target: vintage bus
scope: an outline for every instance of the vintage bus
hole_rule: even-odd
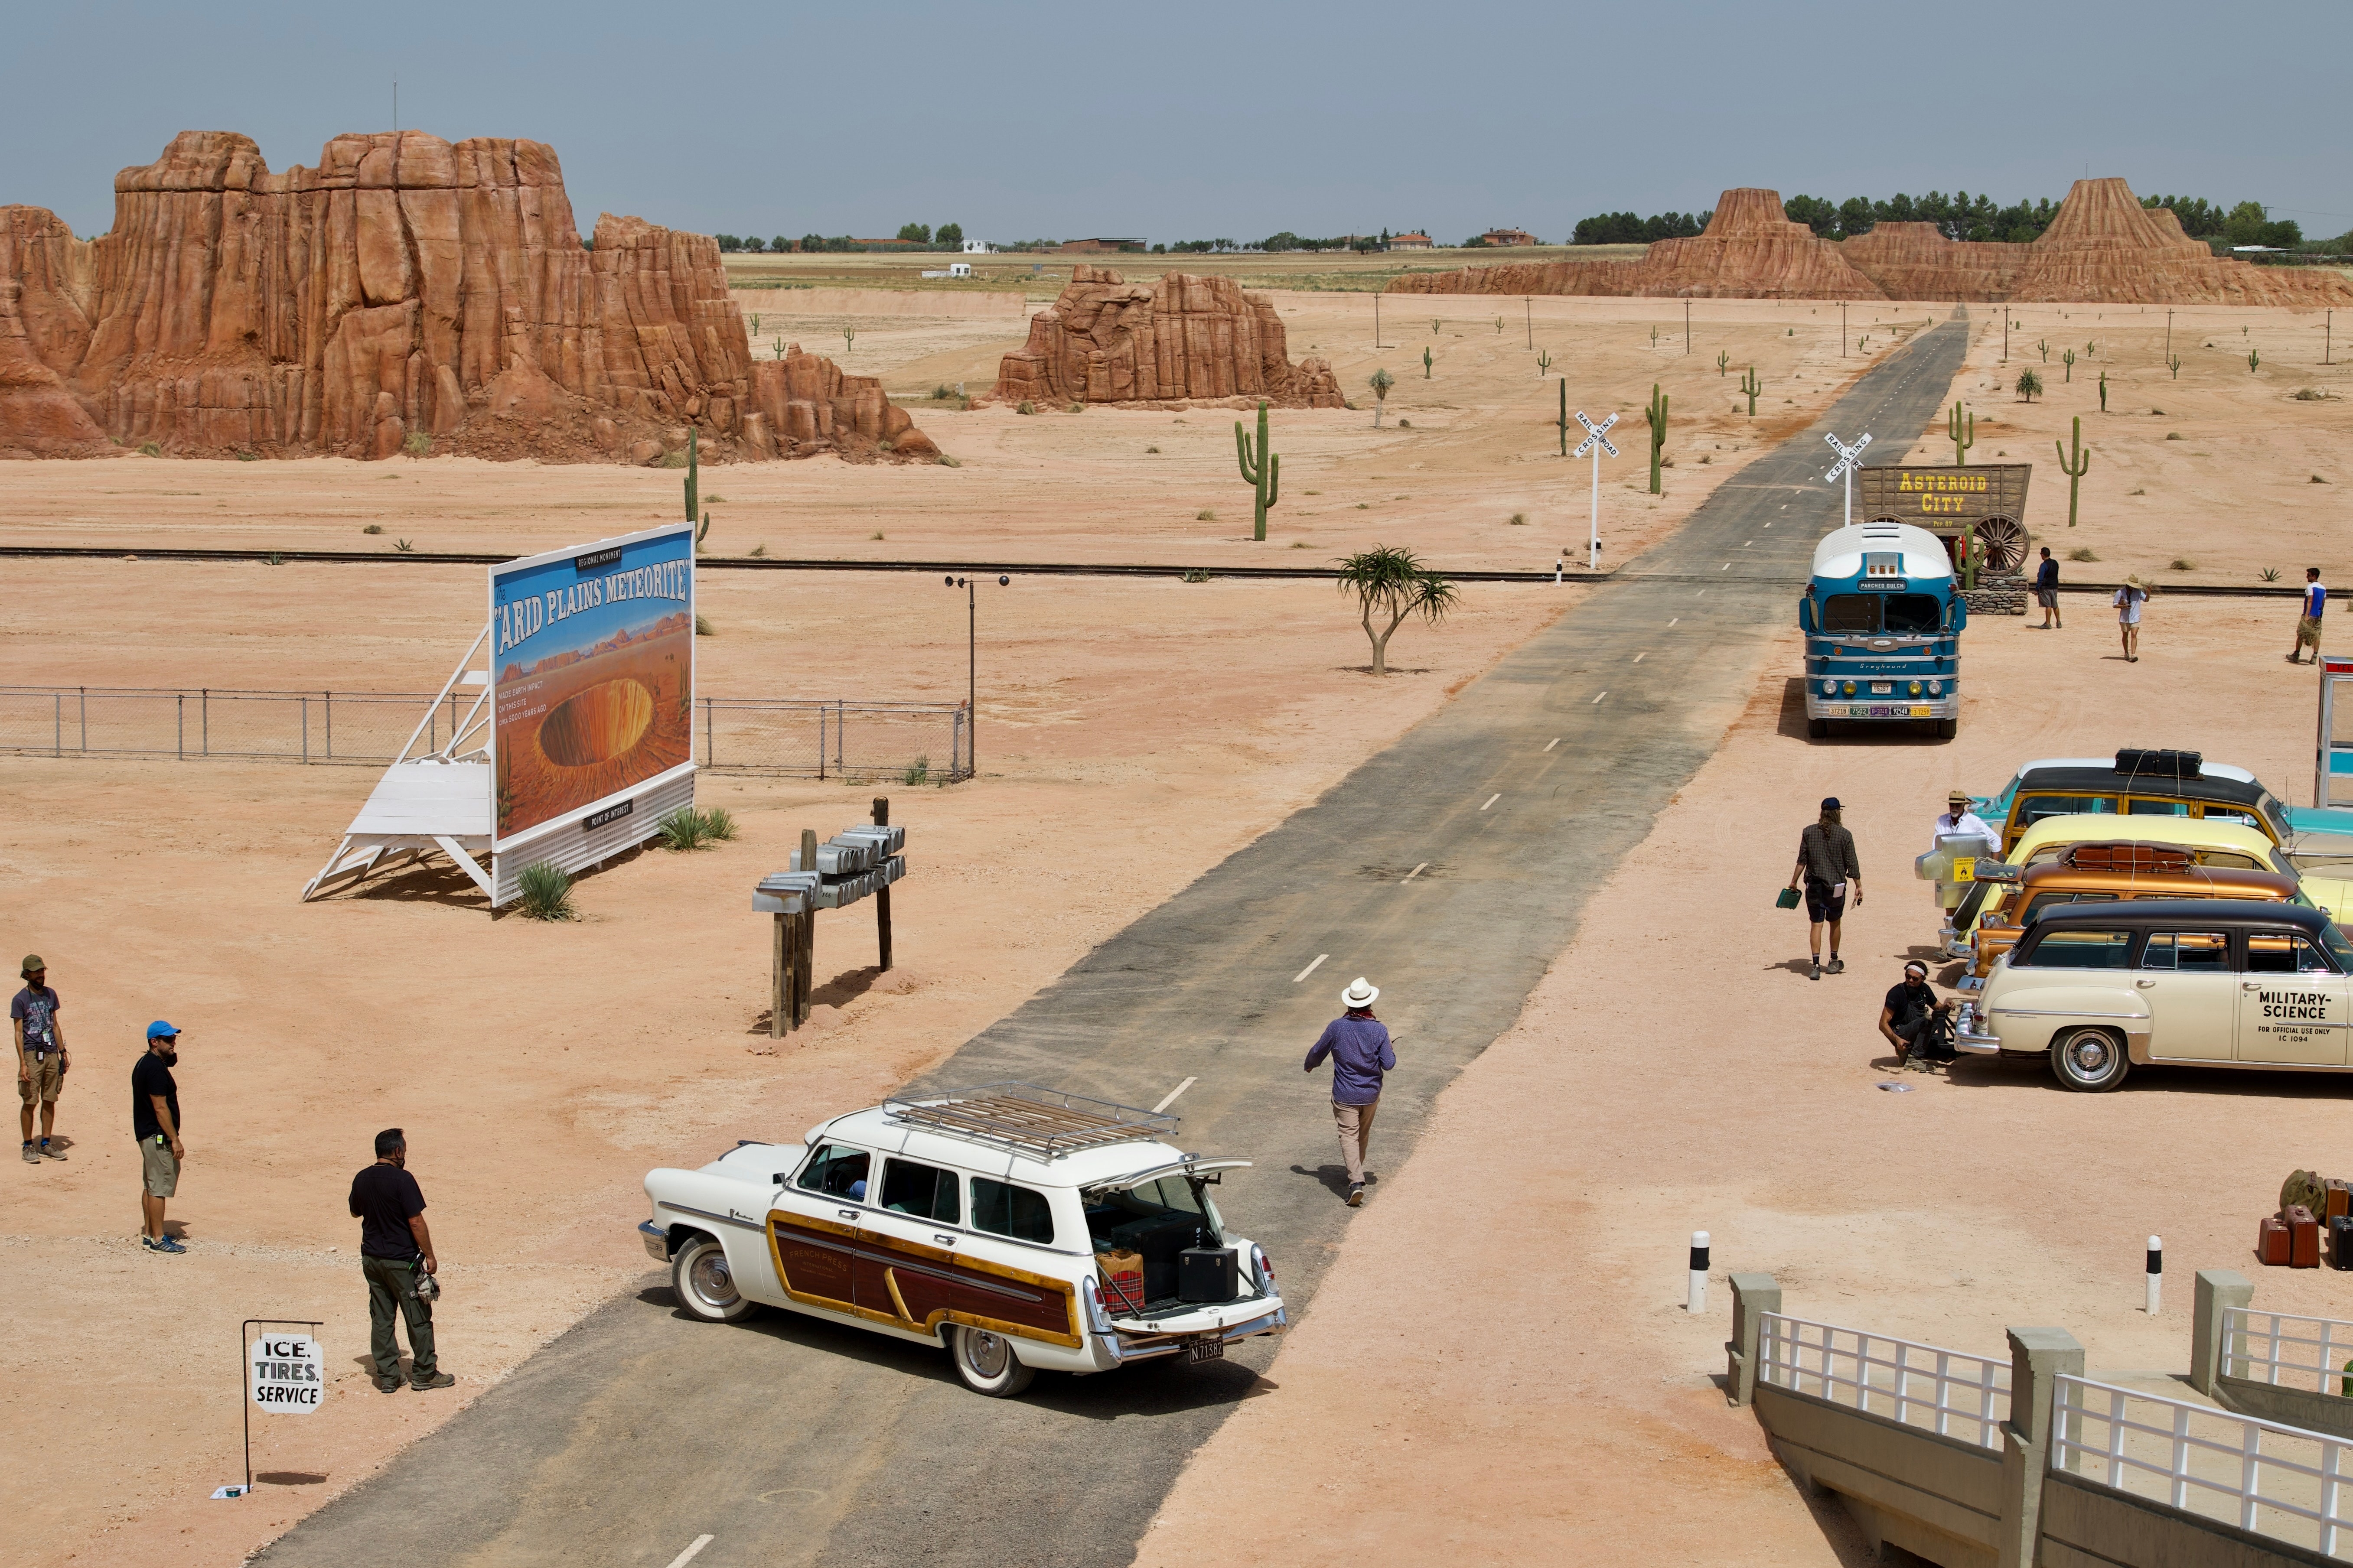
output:
[[[1838,528],[1819,542],[1799,616],[1806,637],[1805,689],[1809,736],[1820,739],[1838,721],[1926,723],[1944,740],[1957,735],[1958,713],[1957,645],[1968,614],[1946,545],[1932,532],[1913,525],[1882,521]]]

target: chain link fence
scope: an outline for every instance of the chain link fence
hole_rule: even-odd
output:
[[[176,689],[0,686],[0,754],[91,757],[215,758],[318,764],[388,765],[423,720],[420,747],[436,750],[452,737],[476,699],[470,689],[436,702],[430,694],[202,689]],[[972,722],[964,705],[706,698],[696,701],[694,758],[702,768],[723,773],[917,783],[964,780],[971,775]]]

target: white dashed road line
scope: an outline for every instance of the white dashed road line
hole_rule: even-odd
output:
[[[1646,655],[1646,652],[1637,654],[1632,662],[1636,663],[1640,663]]]
[[[698,1537],[670,1562],[667,1568],[685,1568],[715,1537],[707,1533]]]
[[[1593,704],[1597,704],[1608,695],[1606,689],[1592,700]]]
[[[1671,628],[1679,623],[1679,617],[1675,617],[1671,619],[1667,626]]]
[[[1303,968],[1294,978],[1293,984],[1297,984],[1303,981],[1327,959],[1329,954],[1325,953],[1319,955]]]
[[[1400,880],[1400,886],[1410,882],[1425,869],[1428,863],[1419,863]]]
[[[1189,1076],[1152,1109],[1155,1114],[1164,1112],[1188,1088],[1198,1081],[1197,1078]]]
[[[1552,741],[1543,749],[1545,752],[1548,752],[1556,747],[1559,742],[1559,738],[1556,737]]]

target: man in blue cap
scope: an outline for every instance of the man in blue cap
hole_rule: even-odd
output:
[[[179,1032],[171,1023],[158,1019],[146,1027],[147,1050],[134,1066],[132,1075],[133,1130],[142,1152],[143,1229],[140,1244],[147,1251],[175,1255],[187,1251],[178,1240],[164,1234],[165,1203],[175,1194],[177,1176],[185,1155],[175,1080],[171,1069],[176,1064]]]

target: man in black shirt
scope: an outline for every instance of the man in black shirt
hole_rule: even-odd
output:
[[[377,1387],[384,1393],[397,1392],[402,1381],[394,1327],[396,1306],[406,1327],[412,1357],[409,1383],[418,1391],[452,1386],[455,1377],[438,1370],[430,1300],[438,1288],[429,1278],[438,1272],[438,1261],[423,1211],[426,1206],[417,1181],[406,1171],[406,1138],[401,1129],[387,1129],[375,1136],[375,1163],[355,1174],[349,1199],[350,1213],[363,1221],[362,1261],[370,1298],[371,1347]]]
[[[165,1020],[153,1021],[146,1029],[147,1049],[132,1070],[133,1132],[142,1152],[143,1228],[140,1245],[148,1251],[171,1255],[185,1253],[185,1247],[164,1232],[166,1200],[175,1195],[180,1165],[185,1157],[175,1079],[170,1068],[176,1064],[179,1031]]]
[[[2037,629],[2062,629],[2058,595],[2059,566],[2048,547],[2042,547],[2035,582],[2036,600],[2044,614],[2042,623]]]
[[[1903,982],[1887,992],[1878,1026],[1883,1037],[1896,1048],[1901,1065],[1926,1071],[1932,1062],[1953,1060],[1956,1053],[1939,1044],[1941,1016],[1950,1011],[1950,1001],[1939,1001],[1927,983],[1926,965],[1916,961],[1905,964]]]

